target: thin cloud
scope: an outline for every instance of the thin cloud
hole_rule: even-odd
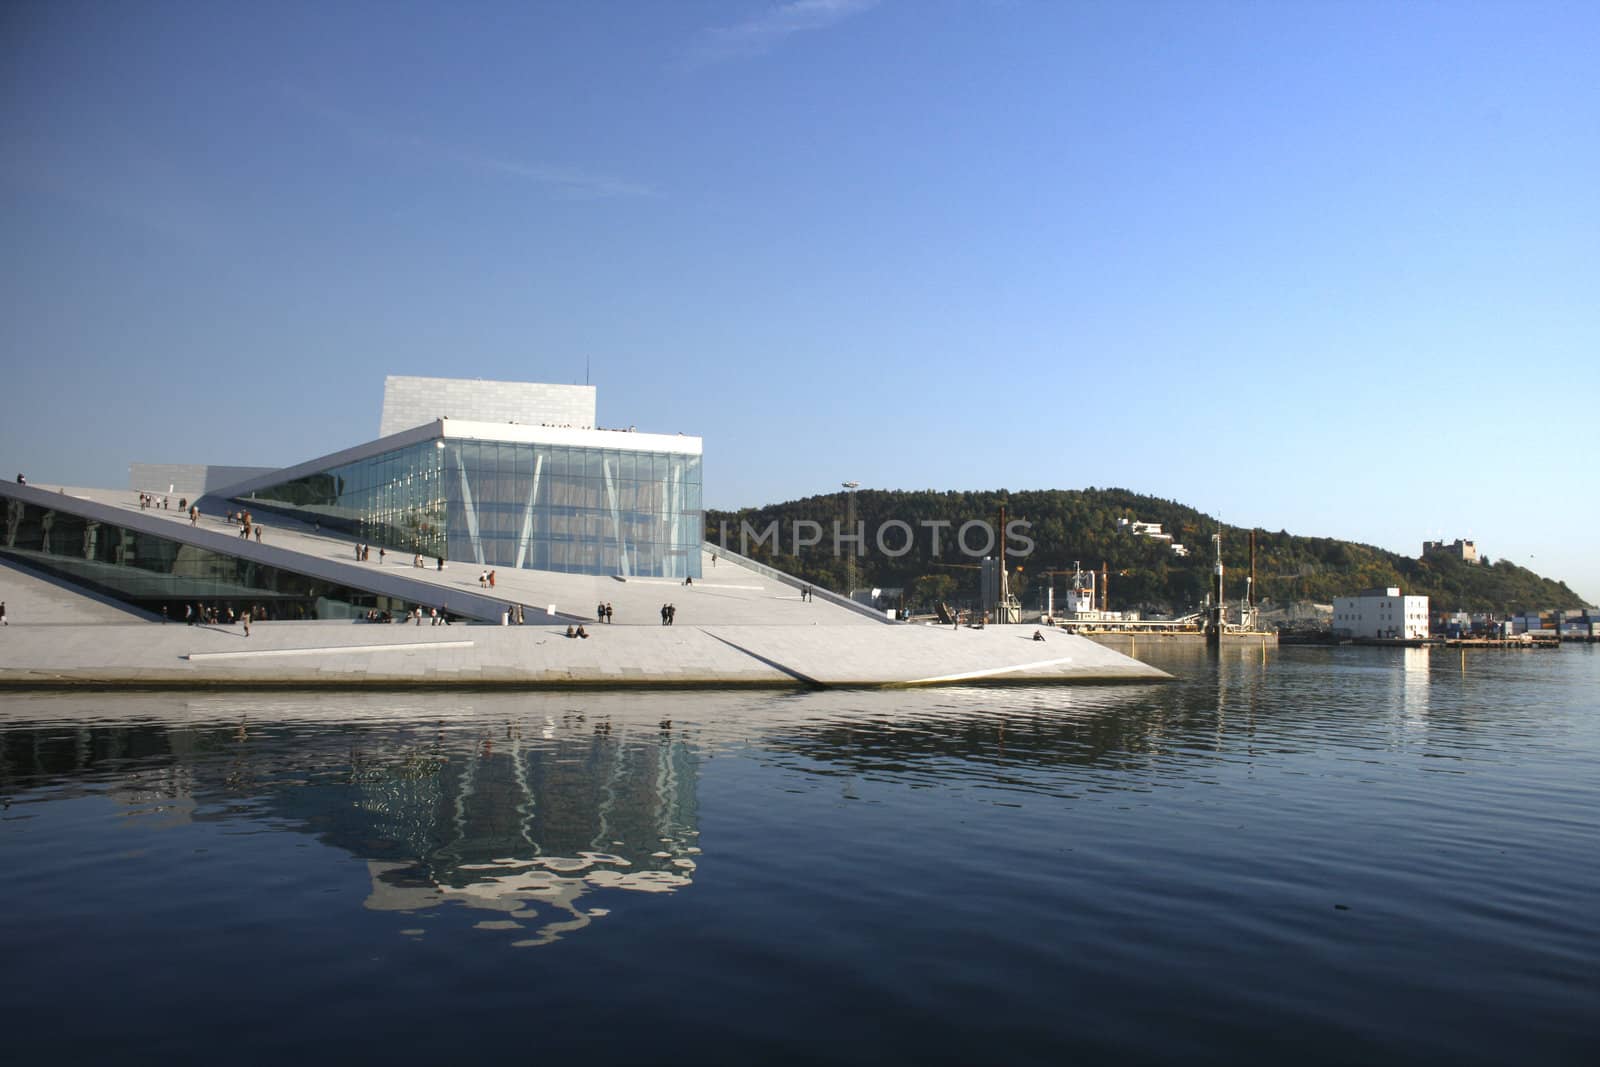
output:
[[[399,150],[418,157],[472,171],[502,175],[535,183],[558,195],[576,199],[597,199],[657,196],[657,191],[649,185],[608,175],[541,162],[523,162],[465,149],[417,135],[383,129],[340,109],[327,105],[298,89],[283,88],[281,95],[318,119],[361,144]]]
[[[689,48],[686,60],[692,66],[755,57],[771,51],[795,34],[826,29],[876,6],[879,0],[787,0],[739,23],[703,29]]]
[[[429,153],[438,158],[480,172],[501,174],[531,181],[576,198],[648,197],[657,195],[655,190],[647,185],[604,175],[544,164],[519,162],[452,148],[416,138],[406,138],[405,142],[420,151]]]

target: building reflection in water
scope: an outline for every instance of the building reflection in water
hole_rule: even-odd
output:
[[[451,903],[497,913],[479,926],[530,931],[515,946],[543,945],[608,913],[606,908],[583,904],[594,889],[666,893],[690,885],[698,854],[695,801],[696,760],[690,745],[665,723],[650,731],[575,714],[535,724],[539,736],[529,740],[527,721],[508,723],[499,737],[440,752],[409,753],[399,761],[360,754],[354,767],[350,824],[323,831],[336,844],[348,831],[397,844],[405,859],[368,859],[372,885],[365,907],[383,911],[420,911]]]
[[[1425,719],[1429,709],[1431,689],[1432,648],[1400,648],[1402,689],[1399,700],[1408,719]]]
[[[696,796],[699,757],[687,731],[651,715],[647,701],[583,697],[584,711],[571,710],[572,695],[458,700],[432,706],[393,696],[279,699],[264,694],[179,700],[147,693],[113,700],[24,695],[0,720],[0,792],[6,799],[48,788],[52,799],[93,794],[113,797],[147,820],[146,827],[251,817],[315,837],[365,860],[371,883],[364,905],[374,911],[421,912],[451,904],[486,911],[481,927],[518,931],[518,946],[545,944],[608,914],[592,897],[599,890],[666,893],[691,885],[699,855]]]
[[[698,793],[701,762],[722,750],[815,773],[927,784],[944,781],[1059,797],[1148,789],[1208,772],[1199,751],[1253,758],[1256,686],[1267,667],[1258,649],[1249,655],[1171,664],[1191,680],[1161,686],[956,688],[910,694],[896,691],[501,694],[226,694],[184,699],[166,693],[106,697],[21,695],[0,710],[0,793],[109,794],[141,814],[143,824],[251,819],[314,837],[361,859],[367,879],[364,905],[370,912],[425,916],[455,907],[478,912],[478,926],[507,931],[516,945],[542,945],[604,917],[625,892],[669,893],[691,886],[700,859]],[[1296,723],[1281,721],[1277,737],[1295,735]]]

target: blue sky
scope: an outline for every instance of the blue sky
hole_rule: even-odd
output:
[[[1235,523],[1350,538],[1415,555],[1423,538],[1463,536],[1600,599],[1600,479],[1592,472],[1600,381],[1600,6],[1592,3],[684,2],[585,4],[9,4],[0,16],[0,225],[3,229],[0,460],[40,481],[123,486],[129,460],[288,464],[373,437],[386,373],[582,382],[587,359],[604,423],[705,436],[710,506],[756,505],[836,489],[847,478],[875,488],[1123,487],[1183,501]]]

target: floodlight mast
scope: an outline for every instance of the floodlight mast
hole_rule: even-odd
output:
[[[852,538],[856,533],[856,515],[854,497],[854,492],[861,484],[857,481],[843,481],[841,486],[847,491],[847,524]],[[854,550],[847,556],[847,584],[846,597],[853,599],[856,577],[856,551],[859,551],[859,542],[851,541]]]

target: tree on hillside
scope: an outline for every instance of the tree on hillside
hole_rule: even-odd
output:
[[[908,602],[930,609],[937,603],[949,601],[955,594],[958,583],[953,576],[946,574],[927,574],[917,577],[906,589]]]

